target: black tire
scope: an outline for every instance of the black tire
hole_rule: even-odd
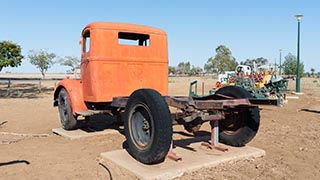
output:
[[[150,89],[139,89],[132,93],[130,96],[126,106],[124,119],[125,135],[126,136],[128,149],[127,150],[135,159],[145,164],[154,164],[158,163],[163,162],[169,150],[172,139],[172,122],[170,112],[167,104],[164,99],[157,91]]]
[[[220,129],[219,137],[219,141],[226,144],[233,146],[240,147],[238,146],[243,146],[253,139],[257,132],[259,128],[260,122],[260,113],[258,107],[254,107],[248,108],[239,107],[237,108],[228,108],[225,115],[225,119],[219,122],[219,131]],[[219,89],[216,93],[232,97],[236,99],[243,98],[252,98],[252,96],[249,92],[242,88],[237,86],[227,86]]]
[[[58,98],[58,102],[59,118],[63,129],[68,130],[73,130],[77,128],[77,118],[72,113],[72,109],[69,96],[64,88],[62,88],[59,93]]]

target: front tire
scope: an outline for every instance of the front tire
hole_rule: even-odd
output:
[[[172,122],[169,109],[167,104],[164,99],[157,91],[150,89],[139,89],[132,93],[130,96],[126,106],[125,113],[124,121],[125,133],[128,147],[127,151],[136,159],[141,162],[145,164],[154,164],[158,163],[163,162],[169,150],[172,139]]]
[[[77,122],[76,115],[75,117],[72,113],[72,109],[69,96],[64,88],[62,88],[59,93],[58,98],[58,102],[59,118],[63,129],[68,130],[73,130],[77,128]]]
[[[219,137],[219,141],[226,144],[237,147],[242,146],[246,144],[254,138],[259,128],[260,122],[260,115],[258,107],[254,107],[246,108],[237,107],[235,108],[229,108],[226,110],[225,119],[219,122],[219,131],[220,129]],[[219,89],[215,94],[221,94],[227,96],[234,97],[235,99],[246,98],[254,98],[249,92],[242,88],[237,86],[227,86]]]

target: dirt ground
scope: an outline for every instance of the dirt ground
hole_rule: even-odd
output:
[[[56,81],[44,81],[40,94],[37,82],[21,82],[13,83],[10,90],[11,98],[5,97],[7,82],[0,82],[0,179],[86,179],[110,179],[110,175],[114,179],[137,179],[134,175],[113,166],[103,161],[100,157],[101,152],[111,151],[123,148],[124,135],[120,133],[72,140],[53,134],[51,129],[60,127],[57,109],[52,106],[52,96]],[[187,172],[176,180],[203,179],[273,179],[305,179],[316,180],[320,178],[320,79],[302,78],[301,85],[303,95],[299,95],[299,99],[288,99],[288,103],[284,107],[260,106],[261,120],[260,130],[257,135],[248,145],[260,148],[266,151],[265,157],[227,163],[211,168],[202,169],[195,172]],[[169,95],[187,95],[190,81],[198,79],[200,84],[205,81],[205,93],[214,85],[214,80],[208,77],[169,77]],[[182,138],[191,134],[174,133],[174,139]],[[202,130],[209,133],[209,125],[203,125]],[[178,132],[183,131],[182,127],[176,126],[173,131]],[[295,85],[294,81],[290,81],[289,89],[294,89]],[[103,168],[99,163],[104,164],[110,172]]]

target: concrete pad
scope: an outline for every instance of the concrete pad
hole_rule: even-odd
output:
[[[299,95],[304,95],[304,93],[302,92],[292,92],[292,94]]]
[[[63,129],[64,128],[55,128],[51,130],[56,134],[60,135],[60,136],[72,139],[82,138],[94,136],[100,135],[104,135],[116,133],[118,133],[120,132],[114,129],[105,129],[100,131],[96,131],[90,132],[80,129],[68,131]]]
[[[299,97],[297,96],[286,96],[286,99],[299,99]]]
[[[146,165],[139,162],[133,158],[128,154],[126,150],[119,150],[108,152],[101,153],[101,157],[110,162],[121,168],[123,168],[132,173],[140,179],[146,179],[144,180],[155,179],[171,179],[182,176],[185,172],[197,170],[203,168],[216,166],[222,163],[241,160],[254,158],[257,157],[261,157],[265,155],[265,151],[260,149],[248,146],[238,148],[234,147],[226,146],[230,150],[227,152],[221,152],[217,150],[213,150],[206,148],[208,147],[201,146],[201,142],[197,141],[196,143],[190,143],[190,139],[186,146],[180,146],[175,148],[174,151],[176,154],[182,157],[182,161],[176,162],[167,158],[165,162],[155,165]],[[180,142],[177,144],[181,144]]]

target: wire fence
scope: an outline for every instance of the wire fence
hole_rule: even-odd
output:
[[[0,96],[3,97],[20,97],[24,94],[29,94],[33,93],[33,94],[37,93],[41,93],[44,91],[49,91],[54,89],[54,87],[53,87],[49,88],[43,85],[44,82],[52,82],[55,84],[52,86],[55,86],[58,81],[63,80],[63,78],[52,78],[48,79],[36,78],[25,78],[5,77],[0,77]]]

